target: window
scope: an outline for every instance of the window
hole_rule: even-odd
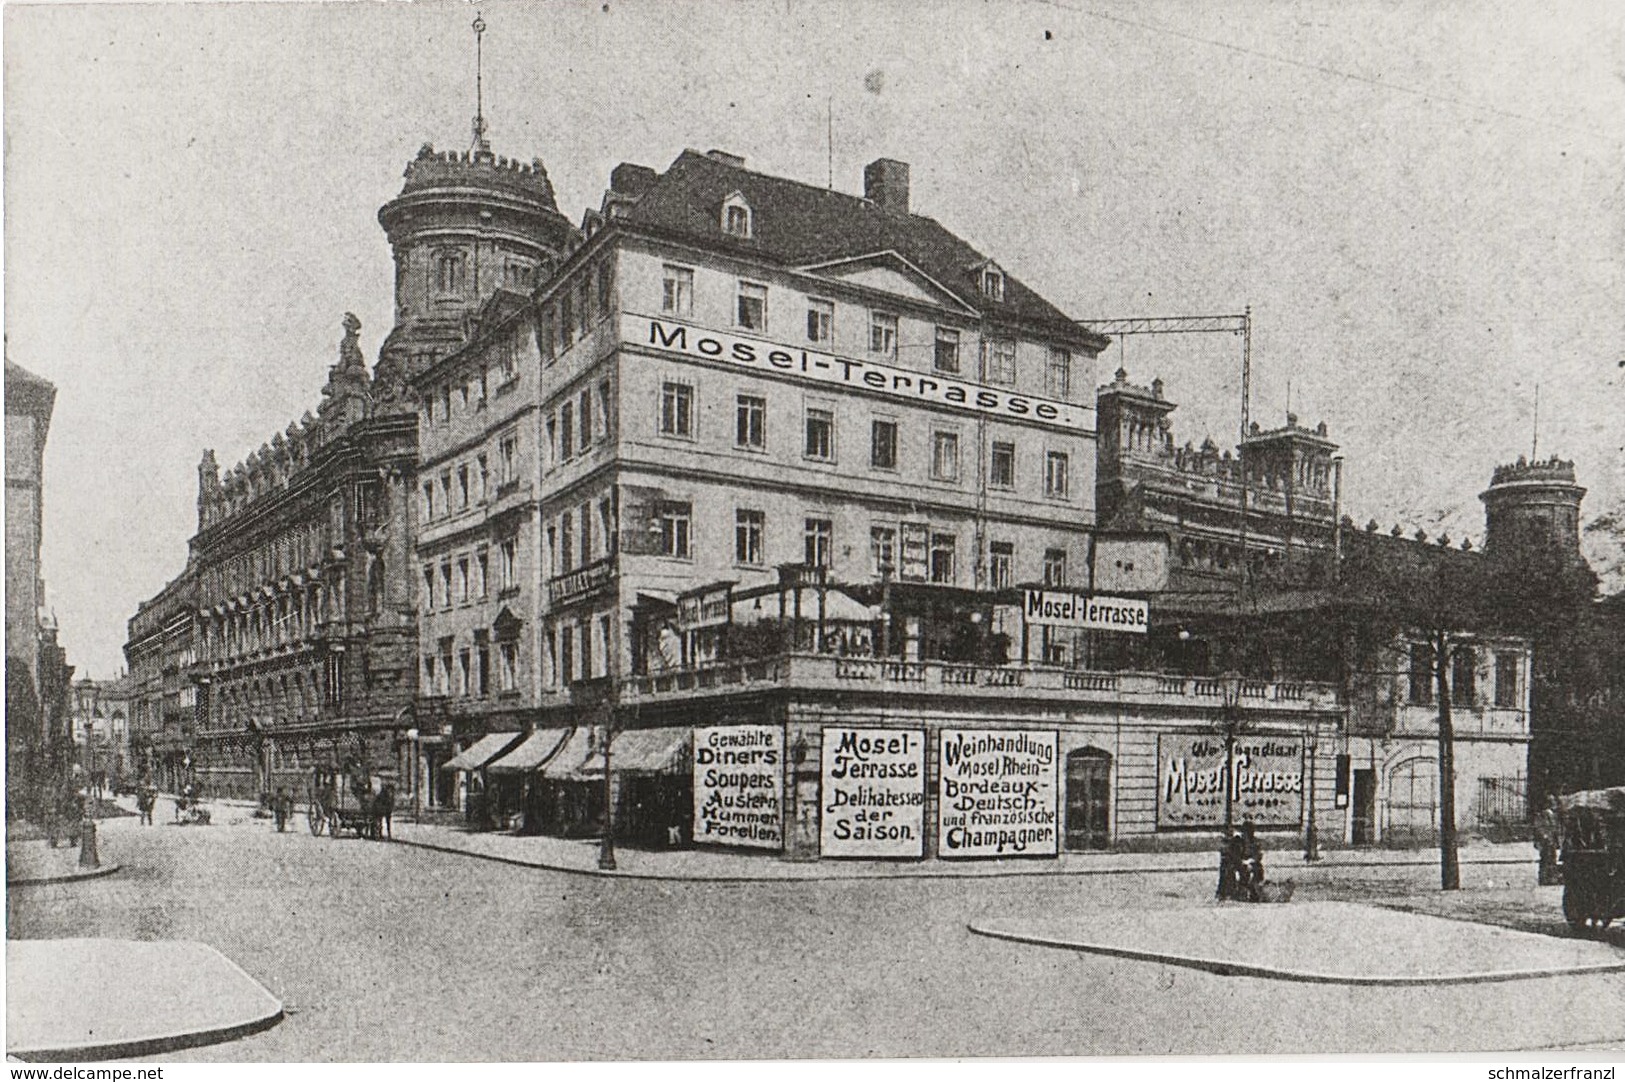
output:
[[[1014,386],[1017,378],[1016,343],[1012,340],[995,339],[987,342],[987,369],[986,378],[989,383],[1007,386]]]
[[[897,423],[892,420],[877,419],[872,422],[871,463],[873,468],[892,470],[897,468]]]
[[[518,478],[517,457],[518,436],[514,434],[510,434],[503,437],[499,444],[501,467],[499,482],[503,484],[517,482]]]
[[[607,257],[599,263],[596,276],[597,288],[597,312],[600,318],[608,317],[611,313],[613,292],[614,264],[612,258]]]
[[[1052,348],[1049,353],[1046,371],[1046,395],[1065,401],[1070,399],[1071,389],[1071,356],[1068,350],[1059,348]]]
[[[742,328],[756,330],[765,330],[767,286],[740,281],[738,290],[736,317],[736,325]]]
[[[558,630],[559,644],[558,650],[561,668],[562,681],[566,684],[573,683],[575,678],[575,655],[574,624],[565,624],[560,626]]]
[[[454,594],[453,589],[452,566],[449,560],[440,564],[441,592],[441,603],[443,607],[449,608],[453,603]]]
[[[458,653],[456,691],[457,695],[468,695],[470,691],[471,653],[468,648],[462,648]]]
[[[735,237],[746,238],[751,237],[751,209],[735,196],[725,206],[722,226],[725,233]]]
[[[477,685],[474,692],[480,696],[487,696],[490,691],[490,662],[489,645],[487,641],[480,637],[483,633],[477,632],[476,654],[477,662]]]
[[[736,513],[736,563],[748,565],[758,565],[762,564],[763,536],[765,525],[765,515],[762,511],[739,509]]]
[[[1013,585],[1013,544],[1008,542],[992,542],[989,547],[989,586],[994,589],[1004,589]]]
[[[470,596],[470,562],[467,556],[458,558],[456,565],[456,599],[458,603],[468,603]]]
[[[453,507],[453,496],[452,473],[449,469],[441,473],[439,482],[440,492],[440,503],[445,513],[450,513]]]
[[[738,395],[736,402],[736,445],[742,448],[761,450],[765,449],[765,424],[766,402],[764,397],[745,395]]]
[[[871,312],[871,320],[870,351],[888,357],[895,358],[897,354],[897,342],[898,320],[895,315],[881,312]]]
[[[448,637],[440,640],[439,645],[439,690],[442,695],[450,694],[452,687],[453,653],[452,639]],[[330,662],[335,659],[330,654]]]
[[[599,501],[598,508],[600,524],[600,532],[603,539],[605,556],[613,555],[615,548],[615,539],[614,520],[611,501],[608,497]]]
[[[567,350],[573,345],[574,337],[574,307],[573,296],[570,288],[566,287],[559,292],[558,309],[558,316],[560,339],[560,352]]]
[[[501,589],[505,591],[518,586],[517,560],[517,539],[509,538],[500,543]]]
[[[546,551],[545,555],[546,565],[550,574],[557,575],[562,573],[558,540],[558,530],[556,526],[550,525],[546,531]]]
[[[604,675],[608,675],[608,668],[612,661],[614,646],[611,636],[611,617],[607,615],[600,615],[598,620],[600,640],[602,644],[602,656],[605,664]]]
[[[1045,494],[1049,497],[1063,499],[1069,496],[1069,456],[1063,452],[1049,451],[1046,457]]]
[[[461,253],[453,252],[446,252],[439,255],[436,266],[436,281],[438,292],[442,294],[460,293],[464,287],[464,261]]]
[[[562,459],[568,461],[575,452],[574,404],[569,401],[561,405],[559,419],[560,449]]]
[[[579,416],[579,450],[584,453],[589,449],[593,441],[594,432],[593,428],[592,399],[590,390],[585,390],[580,393],[578,408]]]
[[[426,481],[422,487],[421,511],[425,521],[432,520],[434,516],[434,486],[432,482]]]
[[[592,284],[587,273],[582,273],[576,281],[576,311],[577,329],[580,336],[585,339],[591,325]]]
[[[589,679],[594,676],[594,653],[591,622],[582,623],[579,638],[581,661],[580,669],[582,680]]]
[[[545,363],[550,365],[556,360],[556,334],[553,309],[551,305],[546,305],[541,308],[538,333],[540,349]]]
[[[433,694],[435,690],[436,674],[435,655],[426,653],[423,658],[423,694]]]
[[[662,311],[667,314],[688,315],[692,313],[693,295],[693,270],[690,268],[666,265],[664,269]]]
[[[556,466],[567,458],[567,448],[561,448],[558,436],[558,421],[556,415],[551,414],[547,417],[546,424],[547,445],[549,451],[550,465]]]
[[[477,597],[483,600],[488,596],[489,572],[489,554],[487,548],[481,548],[476,551],[474,569],[475,577],[474,592]]]
[[[1433,701],[1433,677],[1432,648],[1426,643],[1412,643],[1409,648],[1409,677],[1408,700],[1412,705],[1427,705]]]
[[[1452,653],[1451,680],[1451,698],[1453,703],[1465,706],[1475,705],[1476,699],[1476,676],[1477,650],[1471,646],[1457,646]]]
[[[661,555],[681,559],[691,559],[690,537],[692,509],[689,503],[668,502],[661,506],[658,520],[660,533]]]
[[[598,412],[603,429],[605,439],[613,438],[612,423],[613,416],[611,408],[611,382],[606,379],[599,382],[597,391],[599,406]]]
[[[583,503],[579,509],[578,517],[580,534],[580,557],[583,565],[591,562],[594,558],[591,504]]]
[[[686,384],[667,382],[662,385],[660,428],[662,434],[688,438],[693,437],[693,388]]]
[[[459,388],[459,398],[461,407],[466,411],[470,405],[470,386],[466,378]]]
[[[458,506],[460,510],[467,510],[470,500],[469,469],[467,465],[460,465],[457,470],[457,482]]]
[[[1015,486],[1015,446],[1014,442],[993,441],[989,466],[989,484],[993,487],[1010,489]]]
[[[505,386],[517,380],[519,374],[516,359],[517,345],[514,339],[510,337],[499,342],[496,349],[497,354],[499,374],[499,385]]]
[[[1048,586],[1059,587],[1067,585],[1067,552],[1063,549],[1050,548],[1046,550],[1044,557],[1043,578],[1044,585]]]
[[[443,423],[449,423],[451,416],[451,389],[449,384],[443,384],[440,389],[440,395],[442,407],[442,419]]]
[[[832,520],[818,518],[805,519],[804,550],[805,563],[810,566],[819,567],[829,567],[831,558],[833,527]]]
[[[1003,273],[995,266],[989,266],[985,267],[981,276],[981,290],[984,295],[995,301],[1003,301],[1005,293],[1005,281]]]
[[[501,690],[505,692],[517,690],[517,645],[512,642],[501,642],[499,646],[499,654]]]
[[[932,479],[953,482],[959,480],[959,445],[958,434],[953,432],[938,431],[933,433]]]
[[[834,437],[833,413],[828,409],[808,408],[805,417],[805,431],[804,454],[807,458],[823,461],[832,461],[834,457],[833,441]]]
[[[834,310],[833,302],[813,299],[808,301],[807,320],[807,341],[815,343],[829,343],[832,338],[832,329]]]
[[[530,277],[530,268],[523,264],[510,262],[505,265],[505,275],[507,288],[522,291],[528,286]]]
[[[960,370],[960,332],[951,328],[937,327],[934,351],[934,367],[936,371],[945,373],[958,374]]]
[[[434,596],[435,574],[433,567],[426,565],[423,569],[423,575],[424,585],[422,599],[423,609],[432,610],[434,606]]]
[[[574,515],[570,512],[565,512],[561,517],[559,528],[559,535],[561,572],[569,572],[575,567],[574,552]]]
[[[942,584],[953,584],[955,575],[955,552],[956,538],[951,534],[933,533],[930,538],[929,549],[929,577],[931,582]]]
[[[1521,659],[1519,654],[1512,652],[1498,652],[1495,657],[1495,673],[1494,706],[1504,708],[1515,708],[1519,705],[1518,687]]]
[[[482,453],[477,456],[476,465],[476,470],[478,490],[478,498],[482,503],[490,498],[490,478],[488,454]]]
[[[871,527],[871,547],[874,573],[878,576],[894,575],[896,570],[896,550],[897,532],[894,527],[877,525]]]

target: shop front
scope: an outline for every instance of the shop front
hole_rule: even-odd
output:
[[[523,736],[518,730],[484,734],[441,766],[441,772],[447,774],[461,774],[464,781],[465,799],[464,810],[466,822],[476,829],[494,829],[502,819],[504,790],[498,785],[494,785],[486,770],[487,766],[520,743]]]

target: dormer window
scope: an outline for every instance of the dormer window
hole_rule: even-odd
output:
[[[993,264],[988,264],[981,270],[980,288],[983,295],[994,301],[1003,302],[1005,294],[1005,277],[1001,269]]]
[[[723,202],[721,225],[723,232],[731,236],[749,239],[753,234],[752,211],[741,193],[735,192]]]

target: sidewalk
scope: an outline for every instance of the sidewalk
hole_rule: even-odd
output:
[[[1217,858],[1205,852],[1125,852],[1065,853],[1057,857],[965,861],[937,860],[911,861],[849,860],[787,861],[769,853],[752,854],[720,849],[647,850],[616,846],[616,870],[604,871],[598,867],[599,845],[597,839],[565,839],[498,832],[471,832],[455,827],[414,823],[397,818],[393,824],[393,840],[400,844],[505,863],[566,872],[638,879],[728,881],[840,880],[875,878],[953,878],[1030,875],[1089,875],[1215,872]],[[1436,851],[1331,849],[1318,864],[1306,864],[1298,853],[1283,849],[1271,854],[1271,876],[1290,879],[1297,869],[1337,867],[1382,867],[1437,864]],[[1533,870],[1536,855],[1527,843],[1479,844],[1460,850],[1461,863],[1528,865]]]
[[[98,868],[84,868],[79,865],[80,847],[76,845],[64,845],[53,849],[45,840],[9,842],[6,847],[6,881],[8,887],[63,882],[100,877],[116,873],[121,866],[117,863],[103,858]]]
[[[213,947],[190,941],[149,942],[93,939],[9,940],[6,945],[7,997],[6,1055],[29,1061],[63,1061],[120,1059],[235,1039],[267,1028],[283,1018],[283,1005],[256,981]]]
[[[1308,902],[1289,905],[1209,903],[1164,910],[1091,913],[1088,919],[998,918],[971,922],[972,933],[1013,942],[1192,968],[1218,974],[1320,984],[1405,986],[1485,983],[1569,975],[1625,972],[1625,954],[1602,942],[1550,936],[1344,902]]]

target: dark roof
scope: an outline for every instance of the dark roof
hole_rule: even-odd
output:
[[[689,150],[683,152],[637,201],[623,220],[631,226],[794,267],[806,267],[893,250],[987,319],[1042,324],[1048,331],[1076,340],[1090,340],[1100,349],[1106,341],[1079,327],[1061,311],[1005,271],[1004,300],[996,301],[979,292],[979,273],[990,259],[929,217],[887,209],[867,199],[753,171]],[[754,235],[747,239],[724,234],[719,227],[722,203],[738,191],[751,206]]]
[[[4,363],[4,386],[7,412],[41,416],[48,422],[53,409],[56,389],[53,384],[13,363],[7,358]]]

